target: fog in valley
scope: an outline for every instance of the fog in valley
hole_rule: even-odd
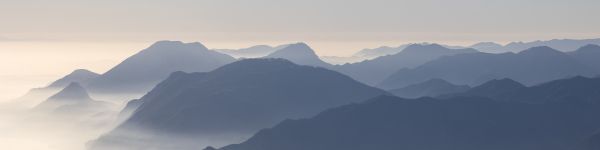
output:
[[[2,104],[0,107],[0,130],[3,132],[0,135],[0,142],[1,140],[0,149],[25,150],[39,150],[43,149],[56,150],[80,150],[85,149],[85,143],[92,139],[109,130],[115,125],[115,119],[112,115],[116,115],[115,112],[109,112],[95,116],[80,116],[77,114],[63,114],[57,115],[47,114],[43,112],[32,112],[28,109],[13,106],[16,104]]]

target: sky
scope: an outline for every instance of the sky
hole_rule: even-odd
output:
[[[163,0],[1,0],[0,5],[0,82],[0,92],[10,94],[1,94],[0,100],[20,95],[33,86],[42,86],[77,68],[83,68],[102,73],[127,57],[159,40],[180,40],[188,42],[198,41],[210,48],[238,48],[261,44],[275,45],[296,42],[306,42],[321,56],[346,56],[364,48],[372,48],[385,45],[394,46],[414,42],[434,42],[455,45],[468,45],[481,41],[490,41],[499,42],[545,40],[560,38],[570,38],[579,39],[600,37],[600,19],[598,19],[600,1],[596,0],[361,0]]]

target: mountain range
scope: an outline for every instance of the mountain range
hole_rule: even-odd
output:
[[[528,49],[533,47],[546,46],[565,52],[572,51],[589,44],[600,45],[600,39],[552,39],[554,40],[541,41],[541,40],[529,42],[512,42],[508,44],[504,45],[499,44],[491,42],[485,42],[477,43],[469,47],[477,49],[483,52],[496,53],[513,52],[517,52]]]
[[[332,65],[324,61],[304,42],[273,47],[262,45],[237,50],[209,49],[199,43],[185,43],[177,41],[160,41],[125,60],[104,74],[79,69],[43,88],[31,91],[29,95],[49,97],[33,109],[67,114],[96,113],[114,107],[112,104],[92,99],[90,95],[131,93],[146,94],[128,102],[120,114],[122,124],[90,143],[90,149],[144,149],[155,146],[164,149],[185,149],[211,145],[221,146],[243,142],[219,148],[223,150],[316,149],[340,150],[365,149],[442,149],[455,150],[486,149],[544,149],[557,150],[594,147],[600,122],[593,118],[600,112],[599,93],[600,78],[594,77],[600,75],[600,45],[586,45],[573,51],[564,52],[546,46],[534,47],[515,53],[484,53],[472,48],[452,47],[435,44],[411,44],[395,48],[383,47],[363,52],[374,58],[360,62]],[[480,43],[471,47],[483,49],[500,46],[494,43]],[[374,85],[388,92],[368,85]]]
[[[549,47],[541,46],[543,47],[534,47],[518,53],[504,53],[500,54],[480,53],[472,53],[443,57],[439,59],[428,62],[418,67],[410,69],[401,69],[383,81],[377,86],[386,89],[392,89],[399,88],[433,79],[442,79],[455,84],[464,84],[472,86],[478,85],[493,79],[509,78],[524,84],[528,86],[563,78],[581,75],[582,76],[596,76],[600,71],[592,66],[596,66],[595,60],[590,61],[579,57],[575,57],[570,53],[579,53],[583,48],[573,52],[564,53]],[[593,49],[586,49],[586,54],[590,51],[600,51],[600,47]],[[600,58],[600,55],[596,56],[586,56]],[[598,46],[588,46],[592,48]]]
[[[176,134],[189,136],[206,135],[220,136],[230,133],[249,135],[265,127],[271,126],[287,118],[297,118],[310,117],[325,109],[355,102],[359,102],[378,95],[387,94],[385,91],[365,85],[337,72],[317,67],[297,65],[284,59],[245,59],[224,66],[208,73],[193,73],[175,72],[140,99],[141,104],[126,121],[114,130],[95,141],[92,147],[102,149],[106,144],[110,145],[114,139],[128,139],[121,134],[137,130],[143,130],[147,133],[160,133],[156,135]],[[121,143],[124,147],[129,147],[128,143]]]
[[[477,50],[473,49],[449,49],[440,45],[436,44],[422,45],[418,44],[414,44],[407,47],[400,52],[392,55],[382,56],[377,58],[356,63],[334,66],[332,69],[350,76],[357,80],[370,85],[375,85],[394,73],[394,72],[404,68],[413,68],[443,56],[448,56],[466,53],[477,53]]]

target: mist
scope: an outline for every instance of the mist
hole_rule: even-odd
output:
[[[25,150],[38,150],[42,149],[53,150],[80,150],[85,149],[85,143],[112,128],[115,123],[108,123],[115,119],[109,114],[101,115],[89,118],[72,115],[51,115],[33,112],[27,109],[21,108],[15,108],[13,104],[4,103],[0,105],[0,131],[3,131],[0,135],[0,141],[4,141],[0,145],[0,149]]]

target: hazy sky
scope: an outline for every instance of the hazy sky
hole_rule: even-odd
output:
[[[13,0],[0,2],[0,40],[9,41],[43,41],[128,42],[149,42],[164,39],[199,41],[210,47],[242,47],[260,43],[275,44],[297,41],[305,41],[317,48],[320,54],[326,55],[347,54],[365,47],[353,47],[357,45],[382,45],[424,41],[463,44],[470,44],[476,41],[510,41],[561,38],[585,38],[598,36],[600,32],[600,19],[598,19],[600,1],[596,0],[365,0],[361,1],[351,0],[94,0]]]
[[[314,48],[319,55],[348,55],[363,48],[370,48],[385,45],[394,46],[409,42],[436,42],[459,45],[467,45],[479,41],[495,41],[500,42],[542,40],[558,38],[600,38],[599,0],[382,0],[177,0],[1,0],[0,6],[0,66],[3,70],[0,74],[0,83],[14,82],[19,86],[30,87],[21,83],[26,82],[37,85],[53,80],[76,68],[87,68],[101,73],[126,57],[158,40],[200,41],[210,48],[237,48],[260,44],[280,44],[301,41],[306,42]],[[15,87],[0,86],[1,92]],[[18,92],[8,92],[15,93],[24,92],[20,87]]]

